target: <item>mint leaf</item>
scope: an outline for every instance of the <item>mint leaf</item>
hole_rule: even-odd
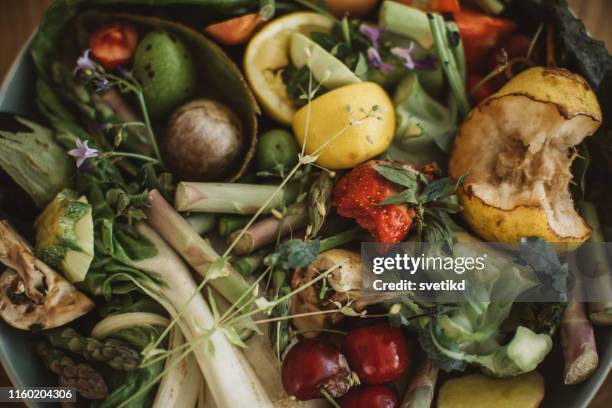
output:
[[[376,171],[386,179],[396,184],[401,185],[405,187],[410,188],[416,191],[418,187],[418,171],[412,170],[385,165],[377,165],[372,166]]]
[[[553,246],[546,241],[538,237],[522,237],[519,243],[519,257],[536,272],[541,279],[548,279],[555,290],[561,294],[562,300],[566,298],[567,294],[567,280],[569,272],[567,263],[563,264],[561,263]]]
[[[320,240],[316,240],[307,242],[297,239],[293,239],[278,245],[277,250],[275,253],[276,262],[283,262],[289,269],[301,268],[305,267],[313,261],[318,256]]]
[[[418,204],[418,201],[416,195],[416,191],[412,189],[407,189],[399,193],[387,198],[376,205],[384,205],[401,203],[405,203]]]
[[[449,178],[443,178],[437,179],[431,182],[426,186],[421,194],[419,199],[421,203],[428,203],[439,200],[443,200],[452,196],[458,187],[463,181],[465,176],[465,175],[456,180],[453,180]]]

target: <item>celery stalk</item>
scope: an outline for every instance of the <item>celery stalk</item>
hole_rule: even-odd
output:
[[[425,49],[431,49],[434,44],[432,33],[428,19],[427,14],[421,10],[391,1],[384,1],[380,9],[379,26],[387,31],[407,37],[416,41],[419,45]]]

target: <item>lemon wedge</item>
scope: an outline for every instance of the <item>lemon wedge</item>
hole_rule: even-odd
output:
[[[269,23],[252,38],[247,47],[244,59],[244,71],[249,84],[257,99],[266,113],[274,119],[283,124],[290,124],[297,108],[287,93],[286,87],[281,76],[284,68],[290,64],[290,54],[291,34],[296,33],[308,34],[312,32],[330,32],[334,22],[329,18],[317,13],[307,12],[298,12],[284,16]]]

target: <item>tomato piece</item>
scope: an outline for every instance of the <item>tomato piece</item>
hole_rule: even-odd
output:
[[[459,0],[394,0],[394,1],[416,8],[426,11],[430,12],[453,13],[458,13],[461,9]]]
[[[483,61],[490,51],[498,46],[503,41],[510,36],[516,27],[516,23],[510,20],[501,18],[493,17],[470,10],[464,10],[454,15],[464,46],[466,61],[469,70],[473,72],[477,71],[482,65]]]
[[[138,34],[136,30],[131,24],[115,22],[102,26],[90,35],[89,46],[91,54],[96,61],[106,69],[111,70],[115,69],[117,66],[127,64],[131,61],[138,43]]]
[[[232,46],[246,43],[252,36],[254,32],[264,21],[258,13],[251,13],[243,16],[234,18],[207,26],[203,31],[214,39],[224,45]]]

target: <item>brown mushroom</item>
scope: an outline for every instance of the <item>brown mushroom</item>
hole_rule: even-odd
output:
[[[345,304],[354,302],[353,307],[359,309],[366,306],[359,304],[362,288],[362,272],[361,257],[358,253],[342,249],[333,249],[322,253],[305,269],[296,269],[292,278],[292,287],[295,289],[313,280],[322,273],[333,268],[327,277],[316,284],[312,285],[300,292],[292,299],[290,311],[292,315],[326,311],[338,309],[334,302]],[[294,318],[292,320],[294,327],[299,330],[313,330],[312,334],[316,336],[316,330],[332,327],[343,319],[343,313],[324,313]],[[330,290],[323,291],[323,284]]]
[[[5,221],[0,221],[0,261],[8,267],[0,277],[0,316],[10,325],[16,328],[26,330],[42,330],[62,326],[85,314],[94,307],[94,303],[61,276],[41,261],[35,257],[28,243]]]

